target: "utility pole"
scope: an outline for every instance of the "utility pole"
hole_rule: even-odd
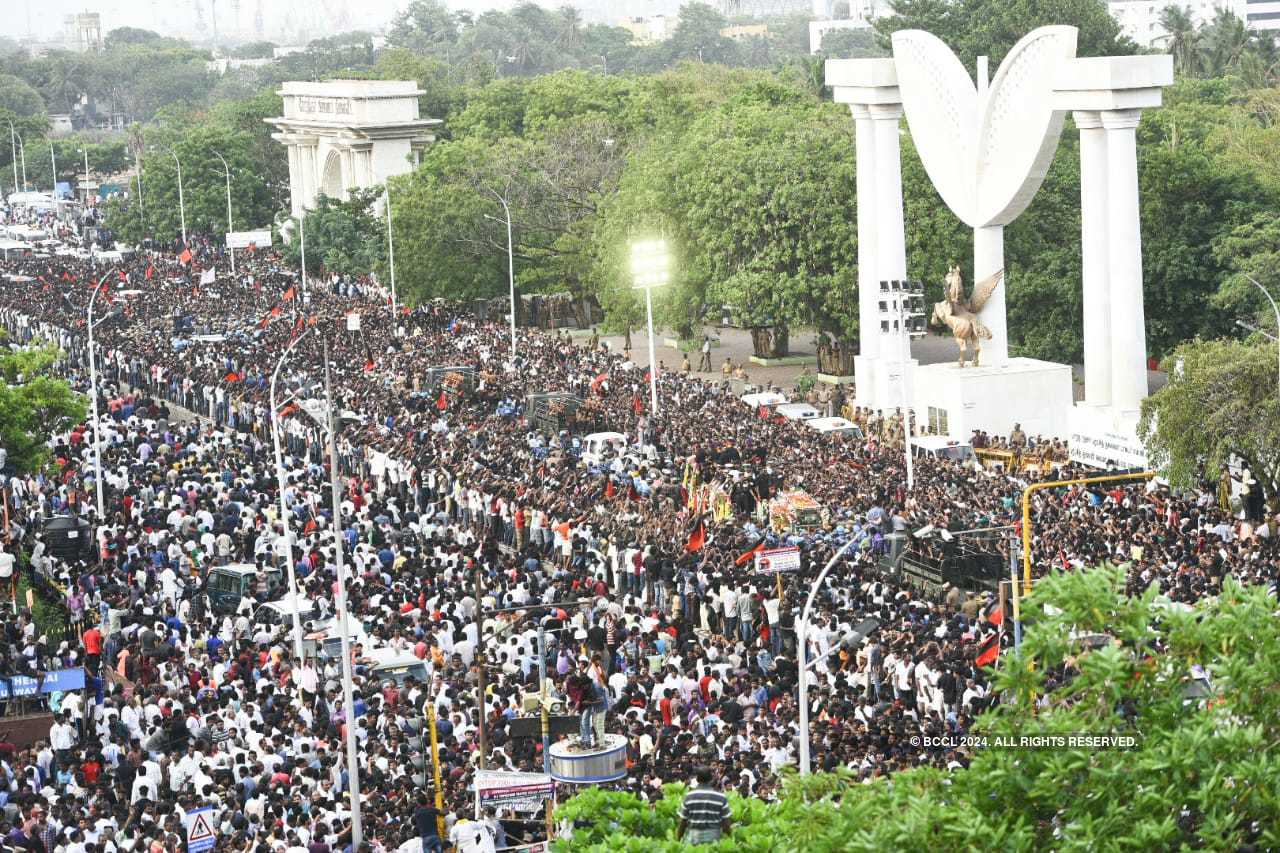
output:
[[[476,642],[475,660],[478,671],[478,695],[477,699],[479,759],[478,768],[482,770],[486,768],[488,743],[486,717],[485,697],[487,686],[486,664],[483,639],[483,602],[482,567],[476,562],[474,579]]]
[[[337,602],[341,643],[343,704],[346,733],[345,741],[348,776],[348,789],[351,812],[352,850],[359,850],[362,840],[362,826],[356,738],[355,734],[356,720],[351,671],[352,667],[348,619],[349,603],[347,598],[341,529],[341,493],[339,482],[336,449],[337,417],[332,392],[328,340],[326,336],[323,349],[328,433],[328,449],[330,460],[330,479],[333,521],[333,537],[337,578]]]

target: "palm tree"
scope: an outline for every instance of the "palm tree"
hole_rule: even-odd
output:
[[[1215,15],[1214,20],[1200,31],[1204,48],[1207,70],[1214,76],[1223,76],[1236,70],[1241,57],[1250,45],[1250,36],[1244,21],[1230,11],[1219,9]]]
[[[1201,70],[1200,35],[1193,22],[1190,7],[1165,6],[1160,14],[1159,23],[1165,34],[1166,47],[1173,56],[1175,70],[1180,74],[1191,76],[1196,74]]]

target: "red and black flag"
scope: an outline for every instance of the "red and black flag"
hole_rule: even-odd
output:
[[[735,560],[735,566],[741,566],[751,561],[757,553],[763,552],[765,545],[765,540],[762,538],[755,546],[738,556]]]
[[[989,666],[995,663],[998,658],[1000,650],[1000,634],[998,630],[992,632],[986,637],[982,641],[979,646],[977,655],[975,659],[975,665],[980,667]]]
[[[706,535],[705,514],[699,514],[687,539],[684,549],[686,552],[695,553],[703,549],[706,543]]]
[[[604,493],[604,497],[607,499],[613,498],[615,491],[613,480],[609,477],[606,482]]]

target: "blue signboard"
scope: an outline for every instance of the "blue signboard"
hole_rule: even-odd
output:
[[[45,694],[56,692],[64,692],[83,689],[86,684],[84,668],[70,668],[47,672],[42,682],[28,676],[14,676],[10,678],[0,678],[0,698],[9,698],[33,696],[38,693]]]

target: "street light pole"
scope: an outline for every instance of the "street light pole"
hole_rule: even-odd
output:
[[[303,641],[299,609],[299,596],[293,559],[292,536],[288,519],[288,510],[285,497],[286,482],[280,436],[283,426],[276,397],[277,380],[283,366],[291,353],[311,329],[307,327],[282,353],[273,372],[269,387],[269,399],[271,408],[272,432],[279,498],[280,517],[285,544],[284,555],[286,560],[289,589],[292,596],[292,619],[295,660],[301,661],[303,656]]]
[[[514,363],[516,351],[516,298],[514,284],[513,251],[512,224],[508,202],[496,191],[489,189],[502,206],[504,210],[507,235],[508,272],[510,296],[510,320],[511,354]]]
[[[18,192],[18,161],[16,139],[16,130],[12,120],[8,120],[11,132],[11,158],[13,170],[14,192]]]
[[[223,165],[226,181],[227,223],[227,233],[233,232],[232,215],[231,188],[229,166],[223,157],[217,152],[213,152]],[[229,244],[227,248],[230,259],[231,275],[235,276],[235,269],[234,250]]]
[[[140,219],[144,236],[146,233],[146,225],[145,204],[143,186],[143,177],[140,157],[136,147],[134,151],[135,165],[135,170],[137,174]]]
[[[811,773],[809,723],[807,641],[809,615],[816,595],[825,577],[847,550],[858,541],[853,535],[835,552],[814,581],[797,625],[797,644],[798,680],[799,689],[800,763],[799,771],[802,776]]]
[[[301,280],[303,295],[303,304],[307,303],[308,299],[308,285],[306,264],[305,243],[305,217],[306,213],[305,207],[298,219],[299,225],[300,248],[301,256]]]
[[[185,216],[185,208],[182,178],[182,173],[180,161],[176,153],[173,149],[168,149],[175,162],[177,169],[177,177],[180,211],[180,219],[182,239],[184,250],[187,246],[187,232]]]
[[[333,536],[337,577],[337,603],[341,638],[343,699],[346,725],[346,753],[352,826],[352,850],[359,850],[362,842],[362,825],[355,729],[356,721],[352,684],[348,609],[341,529],[341,493],[339,485],[336,446],[337,420],[331,385],[331,373],[328,342],[325,337],[323,351],[325,375],[325,389],[328,429],[328,449],[330,460],[330,481],[333,522]]]
[[[98,294],[102,289],[102,279],[95,285],[88,303],[88,315],[87,319],[91,402],[92,407],[95,477],[95,492],[98,527],[105,523],[104,484],[101,459],[101,449],[98,396],[94,338],[94,305]],[[97,538],[95,533],[95,544]]]
[[[393,223],[390,179],[388,178],[385,186],[386,190],[386,203],[388,238],[391,297],[392,330],[394,335],[397,323],[397,304],[393,234]]]
[[[56,157],[52,140],[49,140],[49,145],[51,160],[51,173],[52,177],[51,182],[52,186],[51,195],[56,201],[57,198],[57,182],[56,177],[57,173],[56,162]]]
[[[656,417],[658,410],[657,377],[657,368],[651,293],[654,287],[666,285],[669,281],[669,256],[665,239],[632,243],[631,261],[632,271],[635,282],[632,287],[645,290],[650,370],[650,405],[651,417]]]
[[[85,192],[85,199],[86,205],[88,200],[88,185],[90,180],[89,163],[88,158],[87,143],[84,148],[80,149],[83,155],[84,160],[85,180],[84,178]]]
[[[19,134],[18,141],[21,160],[22,182],[22,188],[24,193],[28,191],[28,187],[27,176],[25,166],[25,142]]]
[[[1277,327],[1277,337],[1280,338],[1280,307],[1272,297],[1267,289],[1250,276],[1246,275],[1246,278],[1264,294],[1273,309],[1276,317]],[[1280,343],[1278,343],[1277,350],[1277,393],[1280,394]]]

